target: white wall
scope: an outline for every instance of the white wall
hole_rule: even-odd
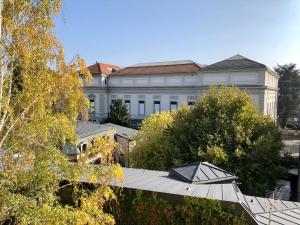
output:
[[[164,74],[160,75],[133,75],[116,76],[113,75],[108,77],[108,83],[109,87],[162,87],[183,86],[194,86],[198,84],[199,82],[199,76],[195,74],[183,74],[167,75]]]
[[[164,75],[165,74],[157,75],[133,75],[115,76],[113,75],[108,77],[108,83],[109,87],[167,87],[178,86],[182,87],[187,86],[206,86],[214,84],[237,85],[264,85],[265,81],[264,76],[268,75],[263,71],[233,71],[231,72],[200,72],[197,74],[186,74]]]
[[[196,93],[193,92],[185,94],[178,94],[178,92],[174,93],[175,92],[165,93],[156,93],[154,92],[145,94],[141,92],[142,93],[133,93],[127,94],[129,93],[110,94],[109,97],[109,102],[110,104],[113,99],[121,99],[125,102],[125,99],[130,100],[130,111],[131,117],[143,117],[143,115],[139,115],[139,101],[144,99],[145,103],[145,116],[147,116],[151,115],[154,111],[154,101],[160,101],[161,109],[161,111],[169,111],[170,109],[170,102],[172,101],[176,101],[178,107],[182,106],[183,102],[194,101],[197,97]]]
[[[96,107],[96,113],[107,114],[111,103],[112,99],[130,99],[130,113],[132,118],[143,118],[144,116],[139,114],[139,100],[145,100],[145,116],[150,115],[154,112],[154,100],[160,100],[161,106],[161,111],[169,111],[171,101],[178,101],[178,108],[185,102],[202,94],[203,88],[213,84],[221,84],[237,86],[247,90],[252,97],[254,102],[262,113],[270,115],[275,119],[277,111],[277,86],[278,80],[276,76],[268,71],[260,71],[254,70],[252,71],[240,71],[218,72],[200,72],[196,74],[170,74],[148,75],[126,75],[122,76],[112,75],[107,77],[107,86],[104,85],[105,76],[96,76],[92,84],[92,89],[86,88],[86,92],[87,96],[92,93],[96,95],[95,103]],[[155,91],[154,87],[158,88]]]

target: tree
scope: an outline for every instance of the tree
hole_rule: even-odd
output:
[[[161,156],[156,156],[157,160],[162,159],[162,162],[156,162],[156,165],[164,165],[159,167],[150,169],[168,169],[173,165],[177,165],[202,161],[207,161],[226,170],[234,173],[238,176],[241,189],[246,193],[250,194],[263,195],[265,190],[273,188],[276,184],[276,180],[284,170],[281,165],[281,161],[280,152],[282,145],[280,138],[280,134],[275,124],[270,117],[259,114],[251,99],[248,95],[237,88],[220,86],[214,86],[205,92],[197,101],[194,106],[190,107],[185,105],[174,113],[172,122],[162,130],[157,131],[153,129],[153,137],[161,135],[156,146],[160,146],[158,153]],[[136,147],[141,152],[138,154],[146,156],[150,149],[144,146],[143,150],[139,145],[150,142],[151,136],[139,137]],[[149,164],[145,163],[141,167],[148,168]],[[141,162],[145,162],[152,159],[146,158]]]
[[[0,162],[1,167],[0,176],[0,224],[95,224],[114,224],[113,217],[103,212],[102,207],[107,198],[111,196],[109,188],[104,184],[114,176],[121,178],[120,167],[108,164],[105,168],[84,165],[83,163],[69,164],[66,158],[60,153],[60,149],[66,141],[75,143],[77,137],[75,131],[78,112],[82,112],[87,117],[88,102],[82,90],[82,81],[79,74],[87,74],[87,79],[91,78],[83,60],[78,57],[69,66],[65,62],[62,47],[54,35],[53,26],[54,28],[53,17],[60,11],[61,5],[60,0],[21,0],[15,1],[3,0],[3,7],[1,13],[2,19],[0,41],[0,142],[1,153]],[[68,185],[73,186],[80,197],[73,206],[63,204],[57,194],[63,187],[59,185],[62,179],[68,180]],[[85,173],[90,175],[90,179],[94,180],[101,176],[103,184],[95,194],[90,195],[79,187],[80,177]]]
[[[130,118],[128,110],[126,106],[121,99],[117,99],[111,104],[110,108],[109,121],[116,124],[123,126],[128,126],[129,116]]]
[[[148,224],[163,225],[167,224],[178,225],[186,224],[187,225],[206,225],[210,224],[217,225],[244,225],[248,224],[244,213],[232,204],[233,205],[228,204],[226,207],[222,206],[220,202],[215,200],[185,197],[179,201],[173,201],[164,199],[156,193],[151,194],[140,191],[131,190],[125,193],[117,189],[115,191],[119,199],[110,201],[107,207],[108,211],[113,214],[118,224],[129,225],[135,224],[144,225]]]
[[[294,116],[299,112],[300,100],[299,94],[300,88],[300,73],[298,69],[296,69],[296,64],[288,64],[284,65],[279,65],[274,69],[279,76],[279,80],[278,87],[279,85],[278,107],[278,111],[279,123],[282,128],[286,127],[288,118]]]
[[[143,168],[161,170],[166,169],[164,164],[167,156],[164,154],[166,145],[165,141],[166,141],[164,133],[167,127],[172,123],[173,117],[171,113],[167,112],[163,112],[154,114],[150,117],[144,119],[142,126],[135,138],[136,145],[132,151],[131,156],[133,160],[133,167],[141,167]]]

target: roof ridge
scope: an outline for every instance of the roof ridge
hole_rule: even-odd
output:
[[[255,63],[259,64],[263,66],[267,67],[265,64],[261,63],[258,62],[243,56],[239,54],[237,54],[224,60],[222,61],[227,61],[242,60],[247,60],[252,62]],[[232,59],[230,58],[236,57],[237,56],[241,57],[241,59]]]
[[[201,163],[203,162],[200,162],[195,164],[199,164],[198,165],[194,172],[192,176],[192,179],[191,179],[193,183],[195,181],[195,177],[198,177],[198,181],[199,180],[201,179],[197,176],[196,175],[199,170],[201,170]]]
[[[231,172],[229,172],[212,164],[206,161],[207,162],[202,162],[202,164],[204,164],[215,169],[223,172],[227,174],[229,174],[235,176],[235,174]]]
[[[97,62],[98,67],[100,74],[102,74],[101,67],[99,62]]]
[[[164,61],[148,62],[134,64],[130,66],[124,68],[128,68],[143,67],[148,67],[165,66],[172,66],[181,65],[194,64],[198,64],[198,63],[192,60],[176,60],[172,61]]]

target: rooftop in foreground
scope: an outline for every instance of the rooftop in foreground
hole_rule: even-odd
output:
[[[265,225],[269,224],[274,225],[300,224],[300,203],[296,202],[277,200],[245,195],[241,192],[236,183],[234,175],[206,162],[204,162],[175,168],[181,175],[179,176],[173,176],[174,171],[170,168],[170,172],[149,170],[130,168],[123,168],[124,175],[125,179],[121,182],[112,181],[110,185],[135,190],[142,190],[148,192],[154,192],[164,196],[182,197],[187,196],[205,199],[211,199],[220,201],[223,204],[234,204],[241,208],[252,220],[253,224],[258,224]],[[205,179],[206,183],[196,182],[191,182],[198,175],[199,169],[207,168],[200,172],[201,176],[206,177]],[[227,176],[233,179],[224,180],[220,179],[219,181],[215,180],[218,176],[216,174],[212,175],[212,171],[221,171],[220,178],[227,177]],[[182,174],[187,178],[182,179]],[[271,217],[271,223],[269,220]]]

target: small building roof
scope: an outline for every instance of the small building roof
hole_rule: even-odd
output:
[[[212,183],[231,182],[236,179],[235,175],[217,167],[207,162],[200,162],[202,163],[197,163],[189,164],[177,167],[172,167],[169,171],[169,176],[191,183],[200,183],[204,184],[205,183],[210,184]]]
[[[266,65],[265,65],[249,59],[243,56],[237,54],[231,57],[213,64],[206,66],[201,70],[204,71],[212,71],[227,70],[246,69],[267,69]]]
[[[191,73],[195,73],[201,70],[203,66],[194,62],[190,60],[186,60],[182,61],[169,61],[165,62],[147,63],[136,64],[132,66],[121,69],[111,74],[114,75],[139,75],[160,74],[166,74]]]
[[[110,75],[111,73],[116,71],[120,69],[117,65],[101,63],[97,62],[96,63],[88,67],[89,70],[92,75],[102,75],[102,74],[106,75]]]
[[[137,133],[139,131],[131,128],[130,128],[118,125],[111,123],[107,123],[105,124],[101,124],[101,126],[103,126],[114,129],[115,130],[117,135],[121,136],[130,140],[132,140]]]
[[[88,137],[89,137],[106,132],[112,129],[113,128],[106,126],[101,125],[103,124],[99,124],[88,122],[83,122],[79,121],[77,125],[76,133],[80,138],[81,139]]]

